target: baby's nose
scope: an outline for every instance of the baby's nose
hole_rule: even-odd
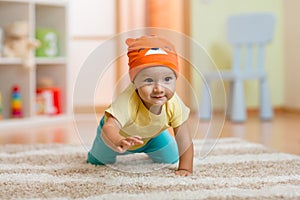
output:
[[[156,93],[162,93],[163,92],[163,88],[160,84],[156,83],[153,89],[153,92]]]

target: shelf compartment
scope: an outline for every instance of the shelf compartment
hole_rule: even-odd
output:
[[[36,84],[37,82],[36,88],[45,87],[52,87],[59,88],[60,92],[60,98],[59,98],[61,114],[63,114],[67,112],[66,108],[67,102],[67,80],[66,78],[67,74],[67,70],[63,64],[58,64],[54,65],[50,64],[43,64],[41,65],[37,65],[36,70]],[[52,85],[47,85],[50,81]],[[46,81],[46,86],[43,82]]]
[[[3,29],[10,24],[16,21],[25,20],[29,22],[30,17],[29,14],[29,4],[25,2],[21,2],[5,1],[0,1],[0,27],[4,28]]]
[[[35,6],[35,11],[36,15],[35,20],[36,30],[41,29],[47,29],[54,30],[57,34],[58,40],[57,44],[58,48],[58,55],[63,57],[66,56],[66,23],[67,25],[65,14],[66,16],[66,7],[58,5],[50,5],[38,4],[36,5]]]
[[[7,66],[1,66],[0,69],[0,89],[2,96],[2,104],[3,112],[2,114],[4,119],[10,119],[11,117],[11,109],[12,93],[12,89],[14,85],[16,85],[20,88],[20,92],[22,105],[23,116],[24,118],[32,116],[31,115],[31,99],[30,94],[32,93],[32,89],[31,84],[32,75],[31,71],[25,68],[18,65],[11,65]],[[18,78],[13,78],[13,77],[17,77]]]

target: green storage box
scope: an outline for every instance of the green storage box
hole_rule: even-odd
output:
[[[36,56],[39,57],[55,57],[59,55],[58,41],[58,37],[57,32],[51,29],[37,29],[36,32],[36,40],[37,38],[40,42],[40,46],[36,49]]]

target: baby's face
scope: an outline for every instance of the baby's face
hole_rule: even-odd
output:
[[[175,92],[176,88],[176,76],[173,70],[167,67],[161,66],[157,66],[153,67],[149,67],[144,69],[139,72],[135,78],[134,83],[137,89],[139,95],[142,100],[147,108],[149,109],[153,106],[161,106],[165,104],[168,100],[172,98]]]

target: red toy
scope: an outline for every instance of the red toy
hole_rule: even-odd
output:
[[[37,114],[56,115],[61,113],[60,96],[60,88],[54,87],[49,87],[47,88],[37,88],[37,110]]]

